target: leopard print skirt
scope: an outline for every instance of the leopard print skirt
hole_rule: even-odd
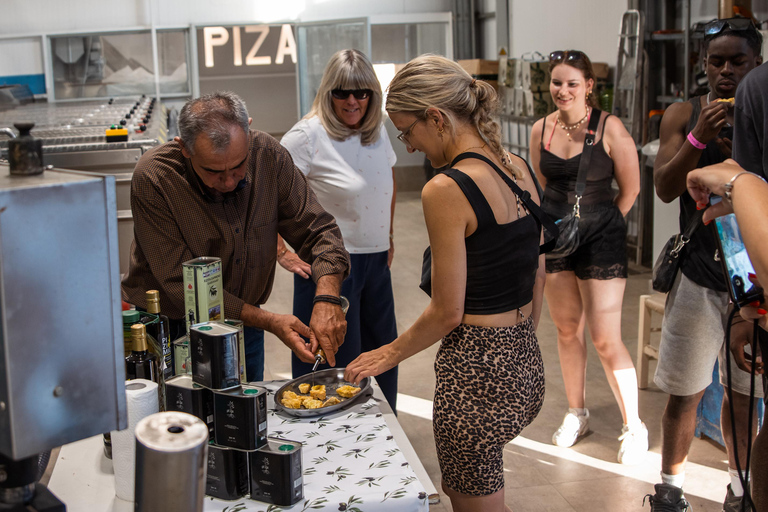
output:
[[[461,324],[443,339],[435,361],[437,380],[433,409],[433,427],[443,484],[454,491],[473,496],[489,495],[502,489],[504,484],[503,463],[503,447],[518,435],[536,417],[542,406],[544,395],[544,369],[532,318],[509,327],[485,327]]]

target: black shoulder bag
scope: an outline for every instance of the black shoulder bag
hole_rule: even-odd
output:
[[[652,276],[652,286],[654,290],[662,293],[666,293],[670,291],[673,285],[682,260],[685,247],[694,233],[702,223],[701,221],[704,210],[698,210],[689,221],[684,231],[671,237],[666,243],[662,251],[659,255],[653,267]]]
[[[555,222],[559,229],[559,235],[554,248],[545,255],[547,259],[561,258],[570,255],[578,248],[580,241],[578,228],[580,219],[580,200],[583,196],[586,186],[586,180],[594,145],[597,128],[601,113],[599,109],[593,109],[590,118],[589,123],[585,137],[583,150],[581,154],[575,190],[575,202],[572,212]]]

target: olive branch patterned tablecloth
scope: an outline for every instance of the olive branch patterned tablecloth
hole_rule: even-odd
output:
[[[327,416],[298,418],[276,413],[273,395],[286,381],[273,381],[260,384],[269,389],[268,404],[268,436],[302,443],[304,498],[291,507],[282,507],[248,499],[229,502],[205,498],[204,511],[239,512],[308,512],[313,511],[380,512],[394,511],[401,512],[428,511],[428,495],[394,440],[376,401],[372,396],[362,397],[353,405]]]

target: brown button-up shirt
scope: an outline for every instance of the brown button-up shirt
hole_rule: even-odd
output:
[[[161,309],[170,319],[184,318],[184,297],[182,263],[200,256],[214,256],[222,259],[225,317],[238,319],[245,302],[254,305],[263,304],[269,296],[274,278],[278,232],[297,252],[302,260],[311,262],[313,279],[336,273],[348,274],[349,258],[334,218],[321,207],[301,171],[296,168],[288,151],[266,133],[250,130],[248,172],[234,192],[221,194],[204,186],[176,142],[169,142],[143,154],[134,171],[131,188],[131,204],[134,221],[134,235],[129,272],[122,282],[122,297],[128,302],[145,308],[145,290],[159,289]]]

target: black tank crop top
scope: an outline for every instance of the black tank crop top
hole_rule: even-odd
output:
[[[457,183],[468,200],[477,218],[478,226],[475,232],[465,238],[467,265],[467,276],[464,313],[487,315],[513,311],[531,302],[538,264],[541,226],[536,215],[530,213],[510,223],[498,224],[491,208],[481,191],[470,177],[455,168],[442,171]],[[421,288],[431,296],[431,282],[429,278],[431,267],[430,247],[425,251]],[[528,193],[517,194],[527,207],[530,200]],[[481,157],[503,176],[507,176],[489,160]],[[459,156],[477,158],[482,156],[467,153]],[[457,158],[453,164],[462,158]]]
[[[544,195],[546,200],[553,203],[574,203],[570,199],[574,195],[581,156],[581,152],[568,159],[562,158],[550,152],[548,145],[544,145],[544,135],[547,129],[545,116],[543,123],[540,158],[540,169],[547,181]],[[612,182],[614,175],[614,162],[606,152],[603,143],[605,124],[608,116],[601,120],[603,124],[600,139],[595,145],[587,175],[585,193],[579,204],[583,206],[612,202],[615,194],[612,188]]]

